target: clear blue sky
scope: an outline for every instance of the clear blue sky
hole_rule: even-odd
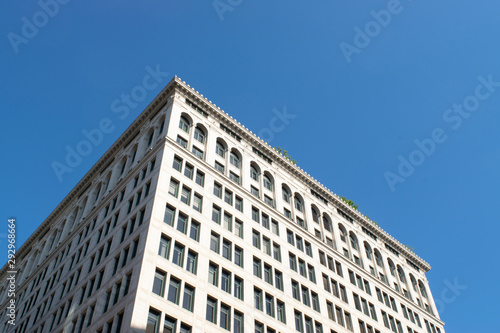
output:
[[[6,2],[0,14],[1,146],[2,155],[0,185],[1,216],[5,220],[12,215],[18,219],[18,240],[23,243],[175,73],[257,134],[269,127],[275,109],[295,115],[283,130],[273,133],[271,144],[285,147],[301,167],[337,194],[353,199],[363,212],[432,265],[428,276],[435,299],[441,302],[440,310],[447,332],[498,332],[499,264],[498,255],[498,212],[500,180],[500,91],[499,2],[491,1],[476,2],[415,0],[389,1],[269,1],[225,0],[200,2],[195,5],[185,1],[63,1],[57,6],[46,6],[47,16],[38,1]],[[67,146],[74,148],[85,138],[81,131],[95,129],[103,118],[109,118],[115,128],[69,173],[65,173],[60,182],[52,167],[53,161],[64,163]],[[148,68],[170,74],[157,77],[161,84],[147,93],[123,120],[113,110],[113,102],[141,86]],[[5,248],[6,223],[0,233],[1,248]],[[467,288],[453,291],[446,285],[456,283]]]

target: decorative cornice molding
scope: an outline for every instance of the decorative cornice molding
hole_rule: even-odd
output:
[[[102,167],[107,165],[111,159],[116,157],[123,146],[148,121],[150,116],[168,104],[175,92],[179,92],[205,107],[209,115],[237,133],[255,148],[264,152],[269,156],[282,168],[290,173],[312,189],[327,198],[334,208],[340,208],[360,224],[401,252],[415,264],[426,272],[431,268],[429,264],[412,252],[381,228],[369,220],[366,216],[355,210],[341,200],[339,196],[334,193],[298,166],[293,164],[247,128],[179,78],[175,76],[132,123],[84,176],[20,248],[18,252],[18,258],[22,258],[35,244],[37,237],[51,227],[53,221],[58,220],[59,214],[75,204],[74,198],[78,198],[100,172]],[[5,265],[0,271],[0,275],[5,273],[7,266]]]
[[[363,214],[348,205],[338,196],[301,168],[291,162],[239,122],[232,117],[179,78],[177,76],[168,84],[175,84],[177,90],[192,99],[201,104],[206,108],[210,115],[237,133],[245,140],[270,156],[279,166],[293,175],[314,190],[327,198],[334,208],[340,208],[361,225],[366,228],[391,246],[395,248],[417,266],[427,272],[431,267],[427,262],[409,250],[402,244],[380,227],[376,225]]]

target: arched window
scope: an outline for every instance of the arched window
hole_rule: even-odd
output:
[[[124,157],[121,162],[119,169],[120,170],[119,173],[120,176],[124,173],[127,161],[127,159],[128,158]]]
[[[326,231],[327,230],[331,232],[332,230],[332,228],[330,220],[324,215],[323,216],[323,225]]]
[[[259,181],[259,173],[256,167],[252,164],[250,168],[250,176],[253,180],[258,181]]]
[[[364,244],[366,255],[366,257],[370,260],[372,260],[372,250],[369,244],[365,241]]]
[[[162,117],[159,121],[160,126],[159,130],[159,134],[162,134],[164,129],[165,119],[165,117]]]
[[[393,262],[389,257],[388,259],[387,259],[391,275],[394,275],[392,276],[396,277],[396,271],[395,273],[396,269],[395,266]]]
[[[354,250],[358,250],[358,242],[356,237],[353,232],[350,232],[349,234],[351,245],[351,246]]]
[[[131,158],[131,163],[130,161],[131,165],[135,160],[137,153],[137,148],[138,150],[137,144],[133,149],[132,155]]]
[[[346,243],[347,241],[347,234],[346,230],[343,225],[339,223],[340,237],[342,241]]]
[[[427,294],[426,289],[424,285],[420,279],[418,284],[419,284],[420,291],[423,297],[427,298]]]
[[[295,209],[301,212],[303,212],[304,207],[302,198],[299,195],[295,194],[294,199],[295,205]]]
[[[154,129],[151,129],[149,135],[147,139],[147,147],[151,146],[152,142],[153,142],[154,134]]]
[[[184,116],[181,116],[179,123],[179,128],[183,130],[184,132],[189,133],[190,123]]]
[[[376,248],[374,252],[374,253],[377,265],[383,268],[384,266],[382,257],[380,253]]]
[[[290,203],[290,201],[291,195],[289,190],[284,186],[282,186],[282,195],[283,199],[286,203]]]
[[[397,269],[398,272],[399,278],[401,282],[406,284],[406,280],[404,271],[398,264]]]
[[[269,176],[265,174],[263,177],[263,184],[265,188],[271,191],[273,191],[273,183],[270,177],[271,176]]]
[[[194,135],[194,138],[198,141],[203,144],[205,144],[206,137],[204,132],[198,127],[196,127]]]
[[[217,141],[216,146],[216,154],[223,158],[225,158],[226,149],[220,141]]]
[[[410,275],[410,280],[414,291],[418,293],[418,287],[417,282],[415,278],[411,273]]]
[[[317,223],[319,223],[319,217],[320,217],[317,209],[313,206],[311,208],[313,221]]]
[[[239,156],[234,152],[231,152],[230,155],[230,163],[235,166],[235,167],[240,168],[240,164],[241,165]]]

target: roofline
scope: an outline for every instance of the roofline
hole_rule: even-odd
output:
[[[73,199],[78,198],[86,189],[88,184],[119,150],[128,139],[136,133],[147,120],[149,116],[166,105],[173,92],[178,91],[201,103],[211,112],[209,114],[231,129],[236,131],[257,148],[272,156],[275,162],[283,168],[301,180],[313,190],[326,197],[335,208],[340,208],[361,225],[401,252],[415,264],[426,272],[432,267],[424,260],[411,251],[380,227],[376,225],[363,214],[349,206],[338,196],[302,169],[291,162],[247,128],[175,75],[171,80],[144,110],[81,179],[41,224],[22,245],[16,255],[20,259],[30,248],[39,235],[50,230],[52,220],[57,219],[60,213],[72,205],[76,204]],[[7,268],[6,264],[0,271],[2,275]]]

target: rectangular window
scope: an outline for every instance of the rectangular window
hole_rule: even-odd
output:
[[[181,267],[183,267],[184,253],[185,248],[184,245],[180,244],[181,243],[176,242],[174,248],[172,262],[177,265]]]
[[[295,244],[294,240],[294,236],[293,232],[287,229],[287,239],[288,243],[292,245],[293,247]]]
[[[224,173],[224,165],[223,165],[220,163],[216,161],[214,165],[215,169],[218,171],[222,173]]]
[[[175,208],[171,206],[167,205],[166,208],[164,216],[164,222],[169,225],[173,227],[174,221],[175,212]]]
[[[230,330],[231,316],[231,307],[223,303],[221,303],[220,323],[221,328],[225,329],[229,331]]]
[[[305,332],[308,333],[313,333],[313,324],[312,319],[306,316],[305,317]]]
[[[160,272],[157,268],[155,275],[153,285],[153,293],[154,293],[162,297],[164,296],[165,286],[166,277],[166,273],[161,271]]]
[[[197,184],[203,187],[204,185],[204,180],[205,176],[204,173],[203,173],[198,170],[196,174],[196,176],[195,180],[196,184]]]
[[[214,182],[214,186],[213,191],[215,192],[213,192],[216,197],[221,198],[222,198],[222,185],[218,184],[219,183]]]
[[[178,305],[179,304],[179,300],[180,288],[181,281],[171,276],[170,281],[168,295],[167,299],[171,302],[172,302]]]
[[[312,305],[313,309],[318,312],[320,312],[319,298],[317,294],[311,291]]]
[[[275,316],[275,309],[274,302],[274,298],[273,296],[266,293],[265,297],[266,299],[266,314],[273,317]]]
[[[192,148],[192,153],[197,157],[201,159],[205,158],[204,157],[204,152],[196,147],[194,145]]]
[[[274,203],[273,199],[266,195],[264,195],[264,199],[265,203],[272,207],[274,207]]]
[[[302,284],[301,288],[302,292],[302,301],[304,304],[305,305],[310,307],[311,306],[310,302],[309,291],[307,287],[304,287]]]
[[[253,220],[258,223],[260,223],[260,214],[258,209],[254,207],[252,207],[252,220]]]
[[[224,200],[227,204],[232,205],[233,203],[233,193],[230,191],[226,189],[225,193],[224,194]]]
[[[208,279],[211,284],[218,287],[218,276],[219,266],[216,264],[212,262],[210,262],[209,265],[209,277]]]
[[[243,249],[239,248],[240,247],[235,246],[234,253],[234,263],[240,267],[243,267]]]
[[[341,298],[344,302],[348,303],[347,295],[345,286],[344,286],[340,284],[339,286]]]
[[[308,256],[313,257],[312,252],[312,247],[310,243],[306,241],[305,242],[305,251]]]
[[[272,285],[273,283],[273,279],[272,268],[270,265],[266,264],[264,264],[264,281]]]
[[[231,294],[231,273],[228,271],[223,269],[222,271],[221,278],[221,289],[226,292],[230,294]]]
[[[292,280],[292,294],[293,298],[299,301],[300,301],[300,296],[299,285],[296,281]]]
[[[179,184],[179,182],[172,178],[170,182],[169,189],[169,194],[177,198],[178,194]]]
[[[279,300],[277,300],[277,319],[281,322],[286,324],[286,318],[285,303]]]
[[[260,197],[259,192],[259,191],[256,187],[252,186],[251,187],[251,192],[254,196],[259,197]]]
[[[234,333],[243,333],[244,331],[244,320],[243,313],[239,312],[235,310],[234,313]]]
[[[279,236],[279,225],[277,221],[273,220],[272,219],[271,226],[271,230],[275,235]]]
[[[167,315],[165,315],[164,332],[165,333],[174,333],[176,332],[177,324],[177,319],[171,317]]]
[[[350,331],[353,331],[353,326],[351,317],[350,313],[346,312],[344,312],[344,315],[347,329]]]
[[[146,333],[159,333],[160,327],[160,312],[157,311],[151,308],[150,307],[147,323],[146,329]]]
[[[232,259],[232,243],[229,241],[225,239],[223,241],[222,256],[226,259],[231,261]]]
[[[184,171],[184,175],[190,179],[193,179],[194,167],[191,165],[187,163],[186,163]]]
[[[261,260],[255,257],[253,257],[253,271],[254,275],[260,278],[262,278],[262,264]]]
[[[179,136],[177,136],[177,140],[176,140],[179,145],[180,145],[184,148],[187,148],[187,144],[188,144],[187,140],[186,140],[183,138]]]
[[[273,243],[273,255],[274,259],[280,262],[281,262],[281,250],[279,245],[275,243]]]
[[[295,311],[294,313],[295,317],[295,327],[297,332],[303,333],[304,331],[304,327],[303,322],[302,313],[296,310]]]
[[[224,213],[223,227],[227,230],[231,232],[232,232],[232,216],[226,213]]]
[[[261,248],[261,242],[260,233],[258,231],[254,230],[253,229],[252,236],[252,242],[253,246],[259,249]]]
[[[177,229],[179,231],[185,234],[186,234],[187,230],[188,218],[188,216],[180,212],[178,216]]]
[[[259,289],[254,287],[254,302],[255,308],[261,311],[263,311],[263,299],[262,290]]]
[[[235,219],[235,233],[238,237],[243,238],[243,222],[242,222],[237,219]]]
[[[195,293],[195,288],[187,284],[186,283],[184,289],[183,308],[191,312],[193,312]]]
[[[199,241],[200,229],[200,223],[196,221],[192,220],[191,219],[190,237],[192,239],[196,241]]]
[[[264,324],[263,324],[259,322],[255,321],[255,333],[264,333]]]
[[[190,205],[191,201],[191,189],[187,188],[188,187],[184,186],[182,188],[180,200],[187,205]]]
[[[328,316],[330,320],[335,321],[335,316],[333,303],[327,301],[327,310]]]
[[[238,211],[243,212],[243,199],[237,196],[235,198],[235,207]]]
[[[218,253],[220,253],[220,237],[219,235],[212,232],[211,236],[210,249],[215,252]]]
[[[244,280],[239,277],[235,275],[234,280],[234,296],[239,299],[242,300],[243,300],[243,286]]]
[[[341,308],[336,306],[335,308],[336,310],[336,315],[338,324],[342,326],[345,326],[344,320],[343,311]]]
[[[290,268],[296,272],[297,272],[297,260],[295,255],[291,253],[289,253],[289,260]]]
[[[201,213],[202,211],[202,207],[203,197],[197,193],[194,194],[193,203],[193,208],[197,211]]]
[[[207,320],[215,324],[218,322],[216,322],[217,308],[217,300],[209,296],[207,297],[207,301],[206,320]]]
[[[221,222],[221,209],[218,207],[214,205],[212,211],[212,221],[218,224],[222,223]]]
[[[271,243],[270,239],[264,236],[263,239],[262,246],[263,244],[263,252],[270,256],[271,256]]]
[[[314,268],[312,265],[308,265],[308,270],[309,280],[314,283],[316,283],[315,269]]]
[[[173,164],[173,168],[179,172],[181,172],[182,168],[182,165],[183,161],[180,157],[176,156],[174,156]]]
[[[186,268],[187,271],[195,275],[197,274],[197,266],[198,254],[195,252],[191,250],[189,250],[187,259]]]
[[[299,259],[299,271],[300,275],[301,275],[306,278],[307,278],[306,266],[305,262],[301,259]]]

